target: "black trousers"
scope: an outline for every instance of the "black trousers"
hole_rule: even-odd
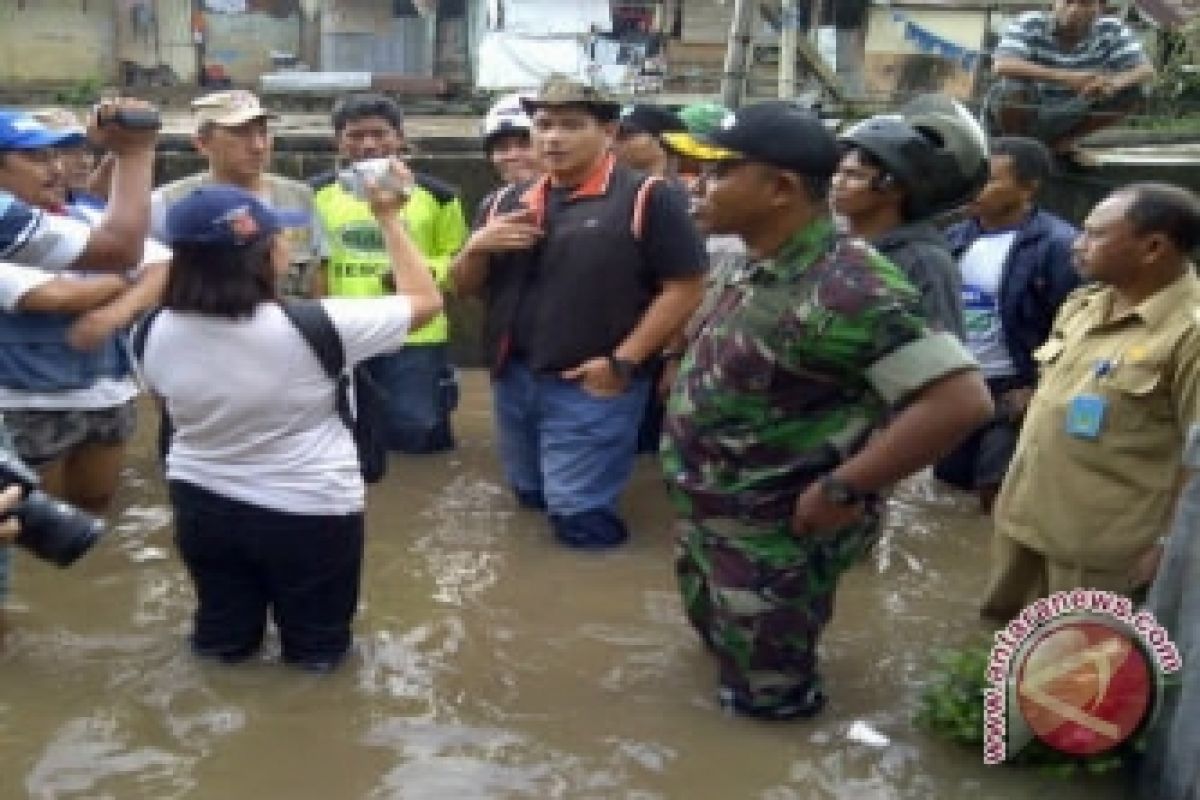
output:
[[[191,641],[196,653],[231,662],[246,659],[259,650],[269,610],[279,630],[284,661],[306,668],[322,671],[336,666],[350,648],[352,620],[357,607],[364,541],[364,514],[318,515],[285,513],[234,500],[181,481],[170,481],[169,491],[175,515],[176,543],[196,589],[198,602]]]

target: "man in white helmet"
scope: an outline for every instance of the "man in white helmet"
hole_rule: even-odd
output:
[[[502,97],[488,111],[483,124],[483,142],[486,156],[505,185],[531,180],[541,172],[532,147],[530,137],[531,122],[521,105],[521,93],[513,93]]]

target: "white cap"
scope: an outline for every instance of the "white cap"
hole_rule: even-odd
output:
[[[531,93],[513,93],[501,97],[489,110],[484,118],[482,130],[485,146],[496,136],[509,131],[529,132],[532,126],[531,121],[522,106],[521,99],[534,97]]]

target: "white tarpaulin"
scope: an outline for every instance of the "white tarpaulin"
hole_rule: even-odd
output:
[[[494,0],[488,6],[499,7],[501,30],[511,34],[542,35],[585,34],[594,29],[607,32],[612,30],[610,0]],[[498,27],[494,13],[489,21],[489,27],[494,30]]]
[[[572,36],[548,38],[530,37],[498,32],[486,33],[478,47],[476,84],[479,88],[512,90],[537,88],[552,72],[586,78],[589,64],[581,38]]]

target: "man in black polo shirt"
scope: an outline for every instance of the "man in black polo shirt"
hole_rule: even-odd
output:
[[[610,151],[620,107],[590,86],[556,75],[525,105],[533,120],[532,141],[549,175],[535,181],[515,185],[501,192],[451,268],[457,292],[481,294],[486,304],[485,339],[493,367],[496,427],[505,474],[522,506],[547,510],[557,538],[572,547],[601,548],[620,545],[629,535],[615,505],[632,469],[639,421],[651,387],[640,367],[692,313],[701,298],[706,257],[703,244],[688,215],[688,200],[678,189],[617,165]]]

